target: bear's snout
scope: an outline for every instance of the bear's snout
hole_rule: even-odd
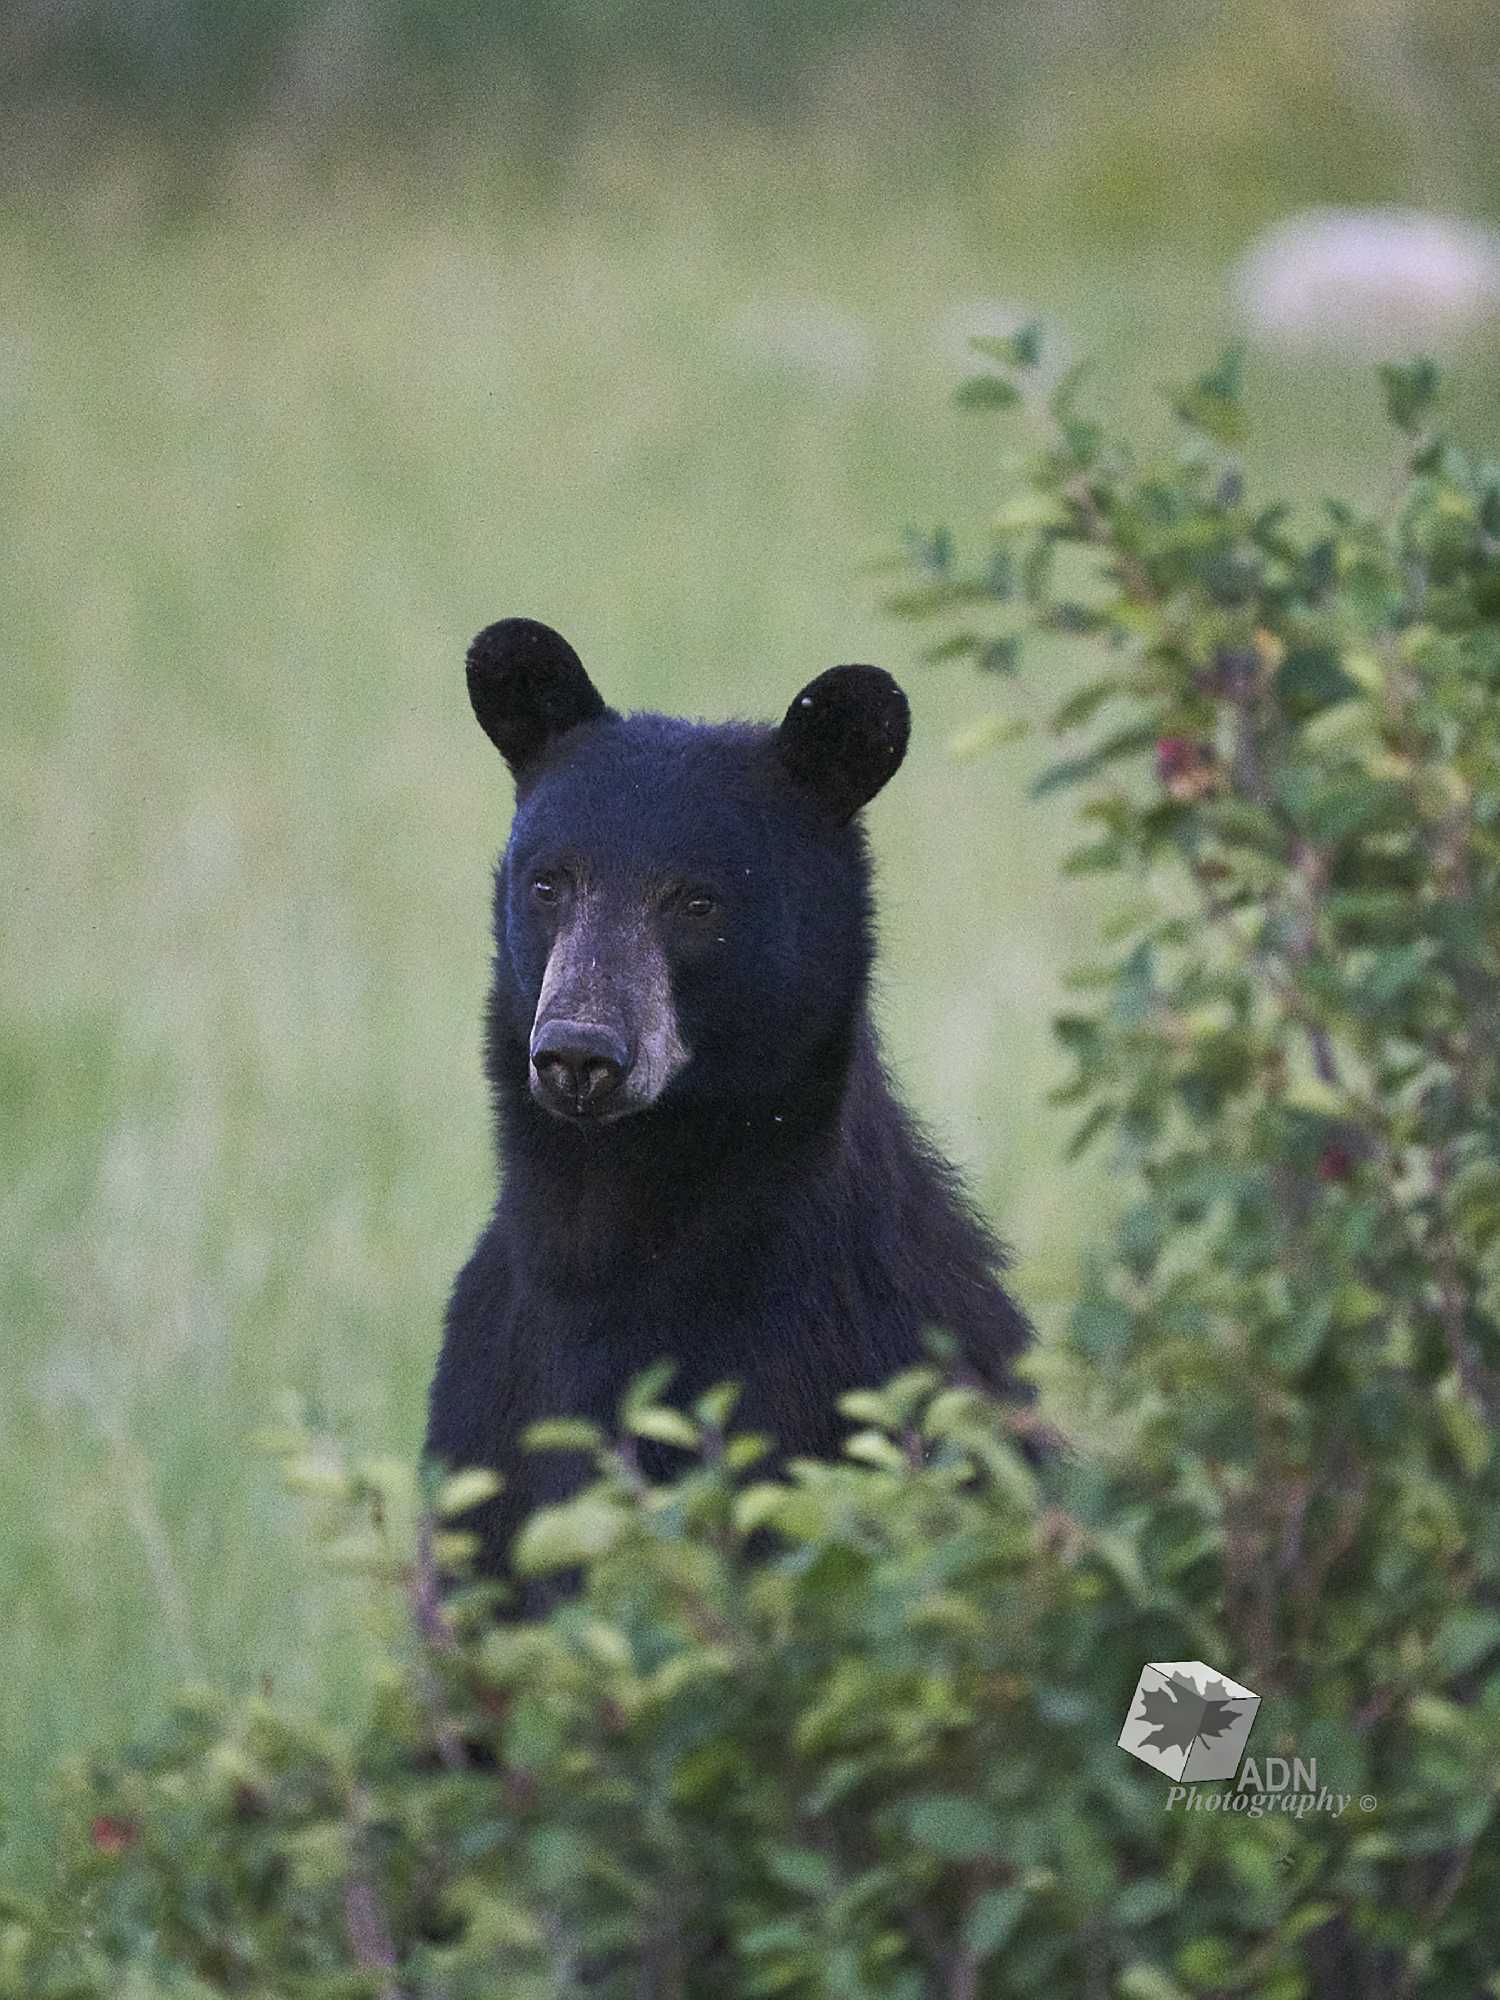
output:
[[[537,1027],[530,1049],[534,1094],[547,1109],[572,1118],[594,1117],[607,1109],[631,1067],[632,1053],[616,1032],[598,1024],[554,1018]]]

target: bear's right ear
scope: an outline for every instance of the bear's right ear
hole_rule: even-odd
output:
[[[466,672],[470,700],[479,723],[502,754],[518,783],[554,740],[581,723],[610,714],[573,649],[556,631],[535,621],[517,616],[490,625],[477,635],[467,651]]]

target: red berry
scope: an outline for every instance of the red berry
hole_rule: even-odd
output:
[[[1213,746],[1191,738],[1165,737],[1157,741],[1155,763],[1157,776],[1170,798],[1179,803],[1191,804],[1218,790],[1223,779]]]
[[[90,1823],[90,1840],[96,1850],[107,1855],[118,1855],[133,1845],[137,1837],[137,1830],[133,1822],[117,1815],[98,1815]]]

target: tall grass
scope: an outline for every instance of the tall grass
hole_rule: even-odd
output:
[[[493,1181],[478,1051],[488,873],[509,809],[503,773],[468,715],[459,663],[473,629],[511,610],[558,623],[617,703],[769,717],[824,664],[873,657],[903,672],[917,713],[910,765],[871,812],[885,915],[880,1011],[896,1069],[1020,1253],[1020,1287],[1050,1325],[1108,1182],[1060,1165],[1047,1019],[1088,928],[1084,894],[1055,879],[1060,821],[1022,796],[1040,752],[955,764],[945,741],[991,699],[1035,708],[1040,690],[981,689],[960,669],[912,665],[907,632],[882,618],[868,567],[908,519],[980,527],[1006,433],[948,409],[967,325],[1002,307],[1040,308],[1071,346],[1151,365],[1125,396],[1202,359],[1222,328],[1215,268],[1201,259],[1074,259],[973,192],[877,188],[824,150],[749,140],[676,155],[598,147],[543,209],[519,206],[475,153],[433,178],[328,170],[315,193],[254,162],[195,215],[161,220],[147,164],[130,156],[63,199],[0,219],[8,314],[0,349],[6,727],[0,733],[0,1230],[8,1392],[0,1403],[0,1722],[8,1827],[23,1864],[37,1860],[36,1784],[61,1753],[126,1729],[184,1675],[276,1684],[336,1704],[359,1652],[355,1610],[309,1578],[294,1517],[245,1440],[293,1388],[376,1448],[413,1452],[447,1284],[484,1216]],[[1272,421],[1266,444],[1306,487],[1374,480],[1356,445],[1362,386],[1268,371],[1257,393]]]

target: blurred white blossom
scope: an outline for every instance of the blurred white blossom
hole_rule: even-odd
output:
[[[1240,310],[1255,334],[1283,345],[1353,355],[1392,353],[1404,345],[1451,340],[1500,313],[1500,232],[1464,220],[1412,210],[1319,208],[1300,212],[1271,227],[1251,246],[1234,271],[1233,284]]]

